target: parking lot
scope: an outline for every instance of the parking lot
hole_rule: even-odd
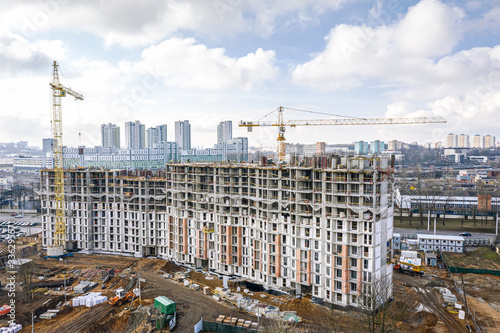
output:
[[[40,217],[34,214],[22,215],[21,214],[14,216],[8,213],[0,214],[0,242],[5,241],[11,234],[15,238],[23,236],[35,234],[40,232],[41,228],[40,221]]]

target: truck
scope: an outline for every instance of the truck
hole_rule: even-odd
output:
[[[110,303],[108,304],[121,306],[124,302],[130,302],[132,299],[134,295],[132,291],[126,292],[124,288],[120,288],[114,291],[116,296],[110,298],[109,302]]]
[[[416,276],[421,276],[423,275],[425,270],[423,267],[406,262],[399,261],[396,265],[394,265],[393,269],[402,273],[403,273]]]

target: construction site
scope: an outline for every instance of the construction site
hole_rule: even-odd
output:
[[[487,299],[486,290],[476,289],[468,296],[448,269],[427,265],[422,252],[394,254],[393,229],[394,158],[378,156],[350,156],[332,155],[285,160],[285,126],[404,124],[444,122],[442,118],[409,118],[284,121],[282,106],[278,110],[278,122],[240,122],[242,127],[273,126],[278,127],[277,162],[262,158],[258,163],[206,163],[172,162],[157,170],[115,170],[84,166],[64,169],[61,98],[70,95],[79,101],[84,96],[60,83],[58,65],[54,60],[51,86],[53,113],[53,169],[41,169],[39,191],[41,232],[36,237],[9,239],[0,279],[4,288],[0,292],[1,332],[163,332],[253,332],[269,330],[276,323],[286,323],[284,327],[301,332],[358,332],[375,331],[430,332],[467,332],[484,327],[491,333],[498,324],[498,310],[477,304],[473,316],[470,310],[477,299]],[[496,277],[488,281],[491,289],[499,286]]]
[[[366,332],[366,315],[361,311],[330,307],[315,300],[311,294],[304,294],[302,298],[248,288],[245,282],[237,279],[225,281],[209,271],[191,269],[160,258],[137,258],[125,256],[75,253],[61,260],[44,259],[37,253],[29,253],[31,278],[30,292],[26,295],[22,286],[18,286],[15,299],[15,322],[23,327],[22,332],[30,332],[33,317],[35,332],[143,332],[162,331],[159,321],[162,314],[155,305],[155,299],[165,297],[175,303],[175,325],[171,330],[177,332],[189,332],[201,320],[251,330],[259,326],[263,328],[274,320],[290,323],[305,332],[330,332],[334,329],[343,332]],[[468,332],[467,325],[473,329],[474,324],[468,315],[463,321],[455,304],[464,305],[460,298],[462,286],[460,275],[450,276],[447,270],[422,263],[419,267],[424,274],[409,274],[394,269],[392,295],[389,309],[397,330],[403,332]],[[465,274],[464,279],[468,305],[474,310],[479,326],[487,332],[495,332],[500,325],[498,299],[500,291],[500,281],[498,277],[473,274]],[[0,304],[11,304],[8,288],[0,292]],[[10,270],[1,270],[0,279],[4,286],[9,283]],[[11,318],[4,315],[0,320],[0,324],[8,328]],[[17,268],[18,284],[23,283],[23,268]]]
[[[244,279],[270,290],[295,296],[307,293],[320,300],[342,306],[357,306],[362,283],[380,279],[391,281],[392,268],[386,264],[387,246],[392,240],[392,205],[390,201],[390,167],[387,159],[352,158],[340,157],[310,159],[311,166],[260,166],[251,165],[169,164],[164,171],[120,171],[81,169],[71,169],[66,172],[66,189],[65,194],[67,210],[66,239],[70,247],[88,254],[114,254],[138,257],[154,256],[220,274]],[[53,245],[57,225],[54,220],[56,203],[54,192],[55,174],[54,170],[42,170],[41,175],[42,237],[44,247],[49,248]]]

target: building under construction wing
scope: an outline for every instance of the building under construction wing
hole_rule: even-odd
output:
[[[333,156],[312,158],[300,163],[277,165],[172,163],[160,171],[138,171],[91,169],[69,169],[65,170],[66,230],[67,246],[81,249],[86,253],[98,253],[141,257],[154,256],[206,269],[221,274],[240,277],[269,289],[294,291],[298,294],[308,293],[327,302],[342,306],[358,306],[363,283],[384,279],[392,285],[392,267],[386,264],[387,248],[392,239],[392,170],[386,158]],[[54,170],[41,171],[41,185],[43,236],[43,247],[50,247],[54,239],[55,219]]]

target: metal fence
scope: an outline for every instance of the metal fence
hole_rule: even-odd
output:
[[[242,327],[235,326],[223,324],[207,321],[203,321],[203,331],[206,332],[228,333],[256,333],[259,332],[255,330]]]

